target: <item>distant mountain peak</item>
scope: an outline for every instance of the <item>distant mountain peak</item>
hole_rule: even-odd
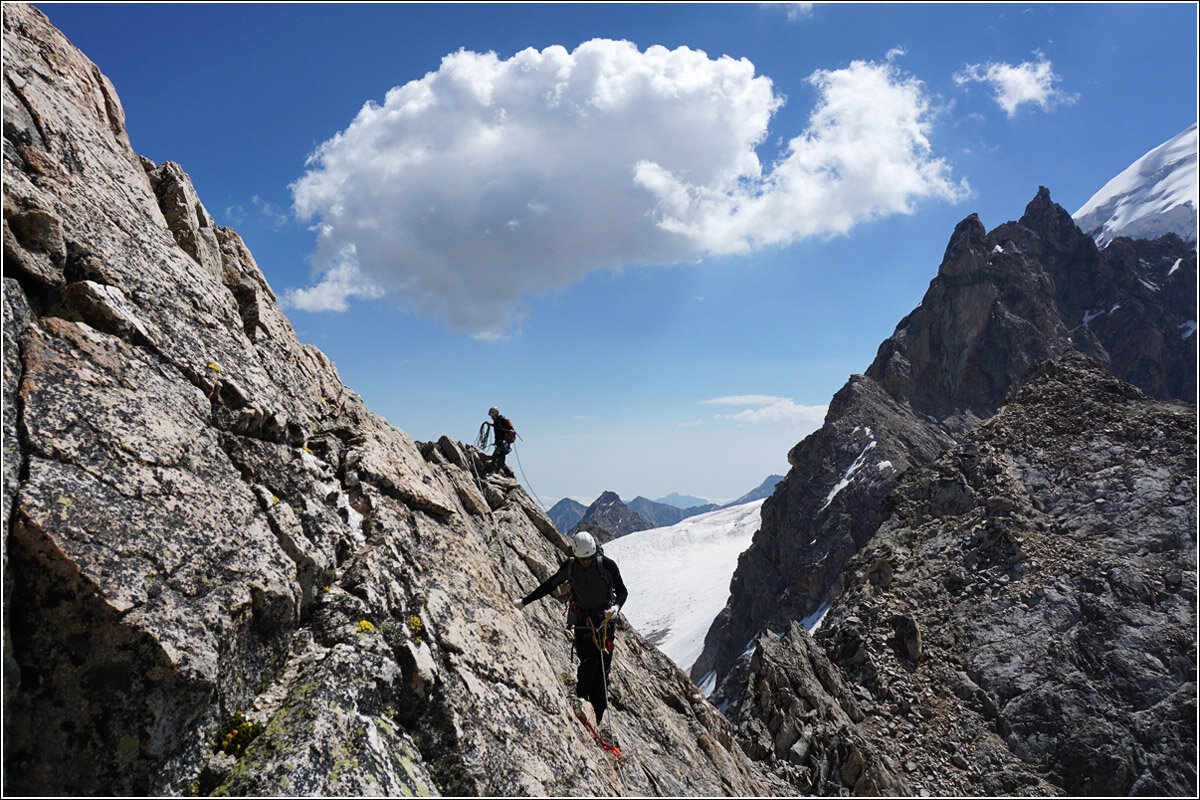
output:
[[[773,492],[776,485],[785,478],[784,476],[773,474],[764,480],[759,486],[735,500],[726,504],[721,508],[727,508],[740,505],[769,497]]]
[[[593,534],[601,544],[632,532],[649,529],[655,526],[641,515],[632,510],[624,503],[616,492],[606,490],[590,505],[570,534],[587,531]]]
[[[570,498],[564,498],[551,507],[548,513],[557,530],[565,534],[575,527],[583,517],[588,507]]]
[[[692,507],[710,504],[709,500],[692,496],[684,495],[674,492],[654,501],[658,503],[674,506],[681,509],[687,509]]]
[[[1142,156],[1106,184],[1072,215],[1080,228],[1091,236],[1101,249],[1117,237],[1152,239],[1173,232],[1185,241],[1196,242],[1197,218],[1197,197],[1200,192],[1197,162],[1197,126],[1194,122],[1186,130]]]

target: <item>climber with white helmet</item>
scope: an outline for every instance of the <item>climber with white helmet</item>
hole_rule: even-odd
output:
[[[579,531],[572,539],[572,554],[553,575],[525,597],[514,602],[516,608],[521,609],[549,594],[564,582],[570,583],[568,623],[574,630],[574,646],[580,660],[577,672],[576,696],[591,703],[595,712],[596,724],[600,724],[607,707],[607,682],[612,659],[617,614],[629,595],[616,563],[604,555],[591,534]],[[611,743],[613,737],[609,728],[603,738]],[[581,706],[575,709],[577,716],[584,720]]]

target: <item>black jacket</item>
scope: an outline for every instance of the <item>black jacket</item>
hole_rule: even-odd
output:
[[[570,580],[572,597],[582,612],[603,609],[614,603],[619,606],[624,605],[629,593],[623,582],[617,564],[599,552],[588,567],[582,566],[575,557],[568,558],[553,575],[522,600],[527,605],[549,594],[562,583]]]
[[[494,419],[493,426],[494,434],[496,443],[511,443],[515,441],[516,437],[515,430],[510,420],[502,415],[497,414]]]

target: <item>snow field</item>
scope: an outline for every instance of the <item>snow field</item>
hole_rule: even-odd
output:
[[[685,672],[689,671],[703,649],[704,638],[712,622],[724,607],[729,597],[729,584],[741,552],[747,548],[759,526],[762,500],[752,502],[691,517],[671,526],[632,533],[604,545],[605,552],[617,563],[630,594],[623,612],[637,630],[652,641]]]

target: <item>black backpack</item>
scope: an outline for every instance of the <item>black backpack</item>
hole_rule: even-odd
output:
[[[615,601],[615,592],[611,574],[606,565],[602,547],[598,545],[594,555],[596,565],[600,572],[607,587],[608,593],[608,599],[607,606],[611,606]],[[574,580],[576,566],[579,560],[573,555],[569,557],[568,578],[572,586],[572,606],[576,605],[574,593],[574,587],[577,585]]]

